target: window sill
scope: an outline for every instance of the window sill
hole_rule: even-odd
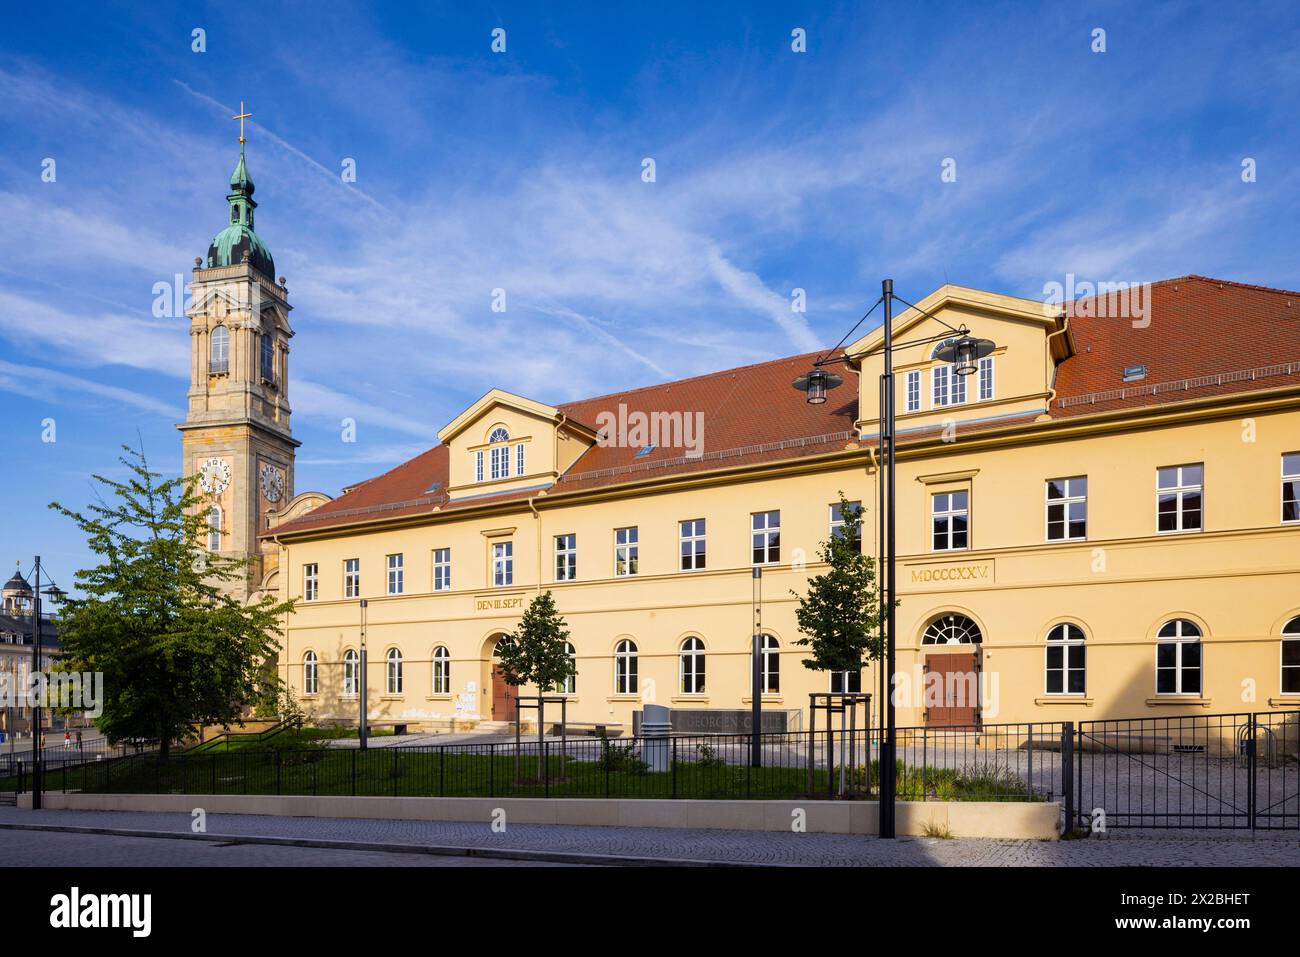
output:
[[[449,693],[445,694],[432,694],[426,696],[425,700],[430,701],[446,701],[454,699],[454,695]]]
[[[640,702],[642,697],[638,694],[616,694],[606,698],[607,702]]]
[[[683,694],[670,697],[670,702],[677,703],[684,703],[707,704],[709,700],[708,696],[703,694]]]
[[[1191,706],[1210,707],[1212,699],[1193,694],[1184,695],[1178,694],[1167,694],[1147,698],[1146,703],[1148,707],[1169,706]]]
[[[1300,708],[1300,693],[1287,693],[1280,696],[1268,698],[1268,703],[1271,707]]]
[[[1094,699],[1084,695],[1063,695],[1048,695],[1035,698],[1033,702],[1037,705],[1066,705],[1070,704],[1087,706],[1091,707],[1094,703]]]
[[[783,703],[783,697],[779,694],[763,694],[761,697],[761,704],[778,704]],[[752,696],[746,696],[741,698],[742,704],[752,704]]]
[[[379,700],[384,701],[405,700],[405,694],[384,694],[379,696]]]

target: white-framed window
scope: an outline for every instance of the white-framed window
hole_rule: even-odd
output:
[[[432,694],[437,695],[445,695],[450,693],[450,669],[451,661],[448,649],[444,646],[439,646],[434,649],[432,660]]]
[[[1203,464],[1190,464],[1157,469],[1157,530],[1161,533],[1201,530],[1203,525]]]
[[[1173,619],[1162,625],[1157,634],[1156,687],[1157,694],[1176,694],[1199,695],[1202,690],[1202,656],[1201,631],[1197,625],[1185,619]]]
[[[491,447],[490,452],[490,477],[495,480],[509,477],[509,445]]]
[[[1290,619],[1282,631],[1281,654],[1281,693],[1289,695],[1300,695],[1300,616]]]
[[[387,594],[395,595],[403,593],[404,583],[403,553],[387,555]]]
[[[494,444],[508,442],[510,438],[508,431],[503,427],[498,427],[492,431],[488,439],[489,444]]]
[[[982,634],[977,624],[965,615],[950,613],[936,618],[927,626],[922,638],[922,645],[945,645],[982,644]]]
[[[317,600],[318,595],[318,566],[315,562],[303,565],[303,599],[308,602]]]
[[[830,538],[840,538],[845,534],[844,529],[845,523],[841,503],[837,502],[830,505]],[[861,501],[852,501],[848,503],[850,509],[854,510],[860,518],[862,513]],[[861,526],[859,525],[857,531],[855,544],[859,551],[861,548]]]
[[[349,649],[344,653],[343,668],[343,695],[349,697],[358,696],[358,684],[359,658],[356,651]]]
[[[343,589],[345,598],[358,598],[360,594],[360,581],[359,558],[352,558],[344,561],[344,574]]]
[[[624,639],[616,644],[615,655],[615,693],[620,695],[629,694],[636,694],[638,690],[637,646],[632,640]]]
[[[990,355],[980,359],[978,365],[978,401],[991,401],[994,396],[994,359]]]
[[[518,443],[515,448],[516,450],[516,476],[522,476],[525,472],[525,447],[524,443]]]
[[[318,695],[318,657],[314,651],[308,650],[305,654],[303,660],[303,695]]]
[[[1281,519],[1283,523],[1300,523],[1300,452],[1283,454],[1282,459],[1282,469],[1281,500],[1282,504]]]
[[[932,389],[932,407],[937,408],[946,406],[950,404],[950,392],[949,388],[951,376],[949,366],[945,364],[933,366],[931,371]]]
[[[620,577],[634,576],[639,572],[639,529],[635,526],[615,529],[615,545],[614,564],[615,576]]]
[[[703,694],[705,690],[705,682],[706,666],[704,644],[700,638],[692,636],[685,639],[679,648],[679,689],[682,694]]]
[[[962,550],[969,547],[969,494],[967,490],[932,494],[932,546],[934,551]]]
[[[571,533],[555,536],[555,581],[568,581],[576,579],[576,534]]]
[[[921,370],[913,370],[906,373],[905,382],[905,412],[918,412],[921,408]]]
[[[856,671],[829,672],[829,692],[834,693],[843,693],[854,694],[861,693],[862,683],[862,675],[860,670]]]
[[[513,584],[513,545],[511,541],[493,543],[493,585],[498,586],[508,586]]]
[[[1055,626],[1048,632],[1045,653],[1045,690],[1048,695],[1086,695],[1086,657],[1085,634],[1079,626],[1071,623],[1063,623]]]
[[[218,325],[213,329],[210,340],[209,375],[228,374],[229,364],[229,333],[225,325]]]
[[[484,454],[482,450],[478,450],[475,454],[475,470],[476,482],[482,482],[484,479]]]
[[[1047,541],[1060,541],[1083,540],[1087,538],[1087,476],[1047,480],[1045,484],[1046,535]]]
[[[760,689],[762,694],[778,694],[780,690],[780,664],[779,643],[775,637],[769,634],[765,634],[761,636],[760,647]]]
[[[698,570],[706,567],[706,519],[697,519],[680,521],[680,570]]]
[[[386,693],[390,695],[399,695],[403,693],[403,659],[400,650],[396,648],[390,648],[386,655]]]
[[[780,563],[780,510],[751,513],[752,535],[752,564],[757,565]]]
[[[565,648],[565,653],[573,670],[560,685],[556,692],[566,695],[576,695],[576,648],[570,643],[566,641]]]
[[[438,591],[450,590],[451,586],[451,565],[450,548],[439,548],[433,550],[433,590]]]
[[[222,510],[220,506],[214,504],[209,508],[207,524],[208,528],[208,550],[212,552],[220,552],[222,535],[221,525],[222,521]]]
[[[967,399],[967,379],[970,377],[958,374],[953,369],[950,373],[950,388],[949,405],[956,405],[964,404]]]

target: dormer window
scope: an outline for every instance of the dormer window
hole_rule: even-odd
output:
[[[489,437],[489,443],[494,444],[504,442],[508,442],[510,438],[508,431],[504,428],[499,427],[493,431]]]
[[[490,479],[495,480],[508,478],[510,474],[510,437],[506,428],[498,427],[489,434]]]

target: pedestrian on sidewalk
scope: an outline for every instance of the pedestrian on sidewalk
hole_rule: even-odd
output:
[[[64,740],[63,746],[65,752],[71,750],[72,740],[71,732],[65,729]]]
[[[75,736],[76,742],[76,747],[79,752],[83,750],[83,742],[82,731],[78,729]]]

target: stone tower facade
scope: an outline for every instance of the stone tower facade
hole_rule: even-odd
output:
[[[254,231],[254,186],[247,172],[242,137],[240,155],[227,198],[230,211],[229,224],[212,241],[206,259],[197,259],[192,275],[190,304],[191,374],[186,421],[181,424],[184,475],[200,475],[199,491],[208,520],[207,543],[210,550],[250,560],[246,579],[230,589],[243,601],[259,592],[274,563],[274,548],[264,555],[256,536],[269,527],[272,515],[293,498],[295,449],[301,444],[293,438],[290,422],[288,359],[291,336],[288,296],[283,278],[276,280],[272,255]]]

